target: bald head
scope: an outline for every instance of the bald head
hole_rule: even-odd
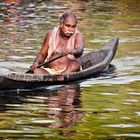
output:
[[[65,13],[61,16],[60,21],[61,23],[65,21],[66,19],[70,18],[74,20],[77,25],[77,18],[76,17],[73,13],[67,12]]]

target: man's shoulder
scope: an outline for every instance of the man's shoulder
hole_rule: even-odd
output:
[[[83,34],[79,32],[76,33],[76,38],[83,38]]]
[[[46,37],[50,37],[52,35],[52,31],[54,30],[50,30],[46,33]]]
[[[54,30],[50,30],[46,33],[48,34],[52,34],[52,31]]]
[[[80,32],[77,32],[76,35],[80,35],[82,36],[84,35]]]

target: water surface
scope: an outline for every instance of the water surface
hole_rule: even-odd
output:
[[[95,1],[91,0],[70,0],[72,1],[56,0],[47,1],[39,0],[34,1],[24,0],[5,0],[0,2],[0,73],[17,72],[25,72],[33,61],[42,44],[47,31],[58,25],[59,17],[66,11],[72,11],[78,16],[78,29],[84,34],[85,40],[85,48],[84,53],[97,49],[104,45],[113,37],[119,37],[120,39],[119,47],[116,56],[112,62],[113,70],[106,73],[102,73],[100,76],[72,83],[73,84],[45,87],[40,89],[32,90],[0,91],[0,138],[3,139],[21,140],[42,139],[71,139],[75,140],[94,139],[108,139],[133,140],[140,139],[140,87],[140,51],[139,47],[140,43],[140,4],[139,0],[135,0],[131,1],[127,0],[109,0],[99,0]]]

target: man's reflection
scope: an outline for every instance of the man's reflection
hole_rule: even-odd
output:
[[[49,109],[50,107],[50,112],[46,114],[49,118],[59,118],[60,120],[59,122],[55,123],[52,124],[47,127],[52,128],[59,128],[57,127],[66,128],[72,126],[73,126],[78,123],[79,123],[80,119],[81,118],[83,117],[83,113],[77,109],[75,109],[81,107],[81,102],[79,98],[80,98],[80,88],[78,84],[74,84],[76,85],[66,85],[63,87],[57,89],[57,91],[53,91],[57,94],[56,95],[48,97],[48,98],[45,102],[48,106]]]

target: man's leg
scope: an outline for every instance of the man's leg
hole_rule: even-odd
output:
[[[41,68],[38,68],[34,70],[34,74],[49,74],[49,72]]]
[[[75,61],[70,61],[70,62],[67,67],[65,71],[62,73],[67,73],[68,74],[72,72],[76,72],[80,70],[80,66],[79,62]]]

